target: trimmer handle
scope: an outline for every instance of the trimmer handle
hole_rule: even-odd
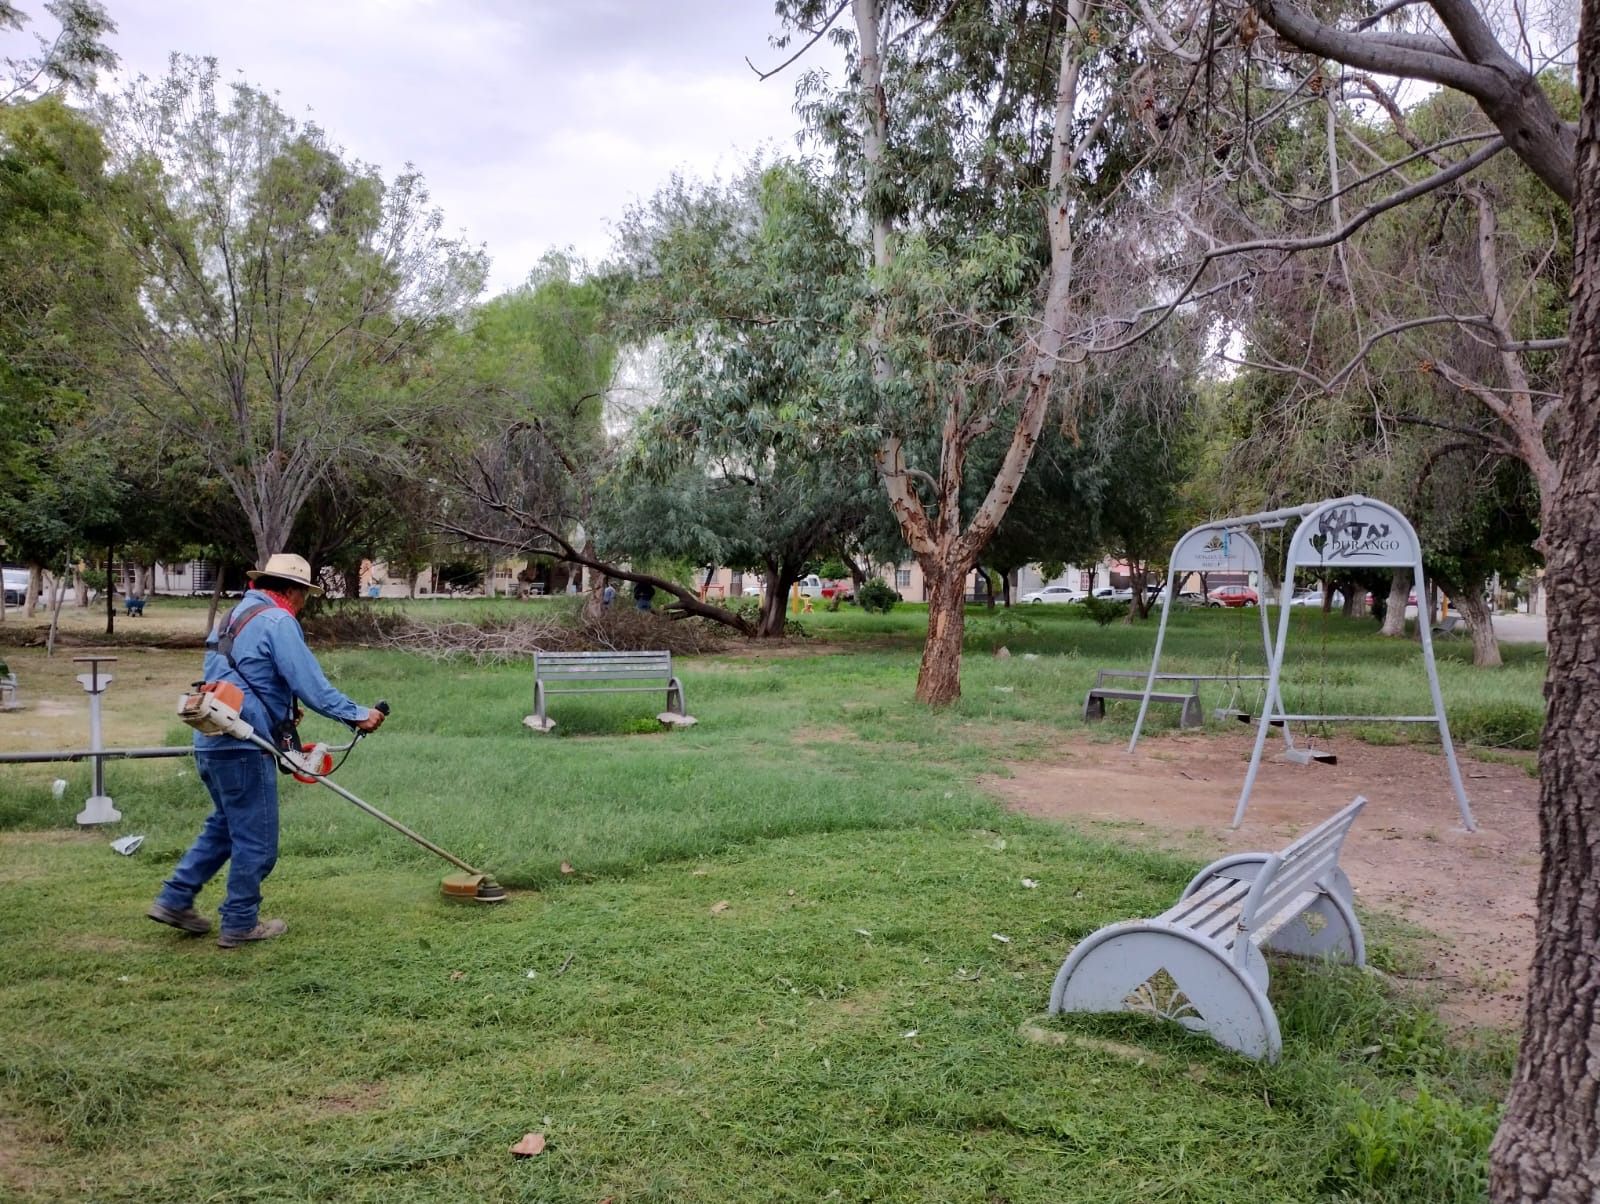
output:
[[[387,717],[391,712],[390,704],[385,700],[380,700],[375,704],[374,709],[383,714]]]

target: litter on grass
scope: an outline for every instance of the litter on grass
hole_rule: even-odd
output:
[[[126,856],[131,856],[139,849],[145,838],[143,834],[122,837],[112,842],[110,847],[119,854]]]
[[[1033,889],[1037,888],[1039,885],[1038,881],[1025,877],[1021,879],[1022,888]]]
[[[542,1153],[546,1146],[546,1140],[542,1133],[531,1132],[524,1135],[522,1139],[510,1147],[510,1152],[517,1157],[532,1157]]]
[[[992,937],[995,941],[1008,944],[1011,943],[1012,938],[1006,935],[998,933],[993,933]]]

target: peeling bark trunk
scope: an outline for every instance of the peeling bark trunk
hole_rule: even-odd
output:
[[[1406,601],[1412,585],[1412,575],[1410,569],[1400,568],[1393,571],[1384,618],[1379,633],[1381,636],[1402,638],[1406,635],[1405,618]]]
[[[929,589],[928,614],[928,632],[919,669],[915,697],[920,702],[933,705],[946,705],[960,698],[960,673],[964,626],[964,582],[968,569],[962,564],[932,564],[924,562],[922,566]]]
[[[72,577],[75,605],[81,609],[87,607],[89,603],[87,582],[82,572],[74,567]]]
[[[43,587],[43,572],[42,567],[33,563],[29,568],[29,576],[24,605],[24,618],[30,618],[34,616]]]
[[[1473,645],[1473,664],[1478,667],[1499,667],[1503,664],[1497,637],[1493,629],[1491,608],[1481,598],[1468,591],[1455,601],[1457,608],[1470,627]]]
[[[1491,1151],[1490,1194],[1497,1204],[1536,1200],[1559,1204],[1588,1204],[1600,1196],[1600,1076],[1594,1072],[1600,1044],[1600,880],[1594,868],[1600,865],[1600,662],[1594,657],[1594,632],[1600,629],[1600,559],[1594,552],[1600,513],[1600,0],[1584,0],[1579,48],[1581,104],[1574,234],[1572,303],[1564,393],[1567,425],[1561,451],[1561,483],[1546,510],[1547,576],[1549,595],[1547,710],[1540,751],[1540,820],[1542,857],[1533,955],[1517,1070]]]

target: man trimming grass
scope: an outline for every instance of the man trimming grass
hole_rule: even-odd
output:
[[[288,925],[281,919],[260,920],[261,886],[276,864],[278,845],[277,767],[273,758],[232,736],[195,734],[196,767],[213,800],[214,810],[146,913],[152,919],[195,935],[210,932],[212,922],[193,907],[198,892],[230,860],[226,897],[220,909],[219,947],[227,949],[283,935]],[[352,724],[361,732],[375,732],[385,717],[379,710],[362,707],[331,685],[307,646],[296,617],[309,595],[324,592],[312,584],[308,561],[291,554],[274,554],[264,570],[248,572],[252,587],[209,642],[203,668],[207,682],[229,681],[243,690],[243,719],[259,731],[270,732],[281,747],[287,737],[298,748],[299,699],[323,716]]]

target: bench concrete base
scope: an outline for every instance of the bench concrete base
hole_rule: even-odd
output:
[[[541,717],[537,715],[528,715],[522,721],[523,725],[536,732],[547,733],[553,730],[556,725],[554,721],[546,717]]]
[[[697,723],[696,719],[685,714],[669,711],[660,713],[656,717],[659,722],[666,726],[673,727],[690,727]]]

